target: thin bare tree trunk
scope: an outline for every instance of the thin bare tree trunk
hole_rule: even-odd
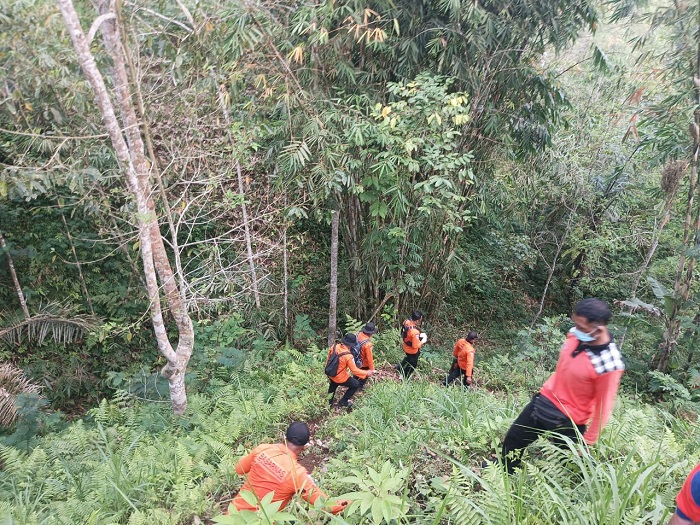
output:
[[[257,275],[255,267],[247,209],[245,198],[245,188],[240,163],[236,158],[235,165],[238,182],[244,230],[248,263],[250,268],[252,285],[256,307],[259,310],[261,306]],[[220,92],[219,100],[224,118],[227,125],[227,134],[232,147],[232,152],[236,151],[236,145],[230,130],[230,119],[228,111],[226,107],[226,96],[225,89],[222,85]]]
[[[236,163],[236,167],[239,189],[239,194],[241,198],[241,208],[242,212],[247,254],[248,261],[251,273],[252,285],[256,307],[259,310],[261,306],[259,293],[257,276],[254,261],[252,246],[249,223],[248,219],[247,208],[245,201],[245,188],[240,163],[237,159]]]
[[[24,295],[15,270],[14,264],[5,240],[4,235],[0,231],[0,246],[6,255],[10,272],[15,288],[23,313],[25,320],[29,320],[31,318]]]
[[[294,332],[290,329],[291,325],[289,317],[288,304],[288,262],[287,239],[287,225],[285,221],[283,228],[283,307],[284,313],[285,333],[291,341]]]
[[[67,236],[79,275],[81,286],[85,295],[91,314],[94,315],[94,311],[93,307],[84,276],[82,272],[82,267],[77,255],[74,244],[73,239],[71,234],[66,220],[62,210],[60,210],[61,218],[66,231]]]
[[[169,263],[158,225],[149,174],[149,166],[144,154],[144,146],[129,89],[123,54],[115,14],[108,11],[107,1],[100,0],[96,4],[101,15],[95,22],[101,26],[106,47],[112,59],[115,93],[125,126],[126,140],[123,135],[104,80],[97,66],[71,0],[56,0],[72,40],[81,67],[92,88],[107,131],[109,135],[121,168],[125,173],[127,187],[136,201],[138,230],[141,255],[153,326],[159,351],[168,360],[161,373],[168,379],[171,400],[175,414],[182,415],[188,407],[184,381],[186,368],[194,346],[194,335],[193,326],[180,295],[175,278]],[[178,330],[178,350],[174,350],[168,338],[162,311],[158,279],[159,277]]]
[[[332,211],[331,249],[330,258],[331,256],[330,281],[329,315],[328,336],[328,346],[330,347],[336,339],[337,325],[337,296],[338,290],[337,286],[338,274],[338,259],[339,237],[339,211]]]

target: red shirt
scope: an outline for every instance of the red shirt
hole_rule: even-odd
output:
[[[375,369],[374,365],[373,356],[373,344],[371,340],[371,336],[362,332],[357,333],[358,342],[361,343],[368,341],[360,346],[360,354],[362,362],[362,367],[371,370]]]
[[[677,513],[680,512],[684,518],[689,520],[694,523],[700,522],[700,464],[698,464],[685,481],[676,499],[677,505]]]
[[[621,377],[625,369],[598,373],[586,352],[582,351],[575,358],[571,354],[578,348],[579,342],[572,334],[569,334],[561,350],[555,371],[543,385],[539,392],[552,402],[577,425],[590,424],[584,435],[585,441],[590,444],[595,442],[612,412]]]
[[[466,339],[463,338],[458,340],[453,349],[453,356],[457,358],[458,365],[460,369],[465,370],[465,374],[470,377],[472,376],[475,351],[473,345],[469,343]]]

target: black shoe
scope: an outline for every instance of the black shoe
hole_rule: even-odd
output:
[[[480,466],[482,467],[480,468],[485,468],[489,466],[490,465],[497,463],[497,458],[493,457],[486,461],[482,461]]]
[[[350,400],[346,401],[348,402],[343,403],[339,403],[338,407],[348,408],[346,409],[351,410],[353,406],[353,402]]]

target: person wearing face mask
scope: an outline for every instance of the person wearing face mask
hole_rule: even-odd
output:
[[[596,442],[613,409],[621,377],[626,367],[606,325],[612,316],[608,304],[598,299],[590,298],[577,302],[571,318],[575,325],[569,332],[560,352],[555,371],[523,410],[511,426],[503,441],[501,459],[510,474],[519,464],[523,450],[545,432],[554,432],[554,441],[563,445],[562,435],[574,439],[581,432],[586,443],[591,444]]]

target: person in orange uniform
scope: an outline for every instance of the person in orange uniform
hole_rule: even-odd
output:
[[[373,370],[361,370],[356,364],[351,349],[357,345],[358,342],[356,334],[350,333],[344,336],[340,344],[334,344],[329,350],[329,358],[332,352],[339,354],[339,360],[338,371],[336,375],[329,378],[329,386],[328,393],[330,396],[330,405],[333,407],[336,389],[340,386],[344,386],[348,388],[345,393],[338,403],[338,406],[343,407],[351,408],[352,404],[351,397],[356,393],[360,386],[358,379],[366,379],[375,373]],[[350,376],[348,369],[351,371],[354,377]]]
[[[691,472],[684,483],[676,498],[677,509],[667,525],[695,525],[700,524],[700,463]]]
[[[611,314],[608,304],[598,299],[590,298],[577,302],[571,319],[574,323],[560,351],[555,370],[510,427],[503,441],[501,459],[510,473],[519,465],[522,450],[536,440],[540,434],[549,431],[556,433],[555,442],[562,443],[561,435],[574,439],[581,433],[586,443],[591,444],[596,442],[613,409],[620,381],[625,369],[624,361],[607,327]]]
[[[374,371],[375,369],[373,357],[373,344],[370,337],[377,332],[376,323],[368,322],[357,335],[358,343],[360,347],[360,355],[362,364],[360,368],[363,370],[369,370]],[[364,388],[367,378],[359,379],[360,389]]]
[[[313,505],[319,498],[327,499],[327,495],[317,486],[305,468],[297,462],[297,457],[309,441],[310,435],[308,426],[302,422],[292,422],[287,429],[285,443],[273,444],[262,444],[253,449],[251,453],[240,459],[236,465],[236,472],[247,479],[230,504],[238,510],[258,510],[258,506],[253,506],[244,499],[242,494],[247,491],[254,494],[256,500],[261,501],[269,492],[274,492],[272,502],[282,502],[280,508],[284,508],[295,494],[299,493],[304,500]],[[343,500],[329,510],[334,514],[342,512],[348,502]]]
[[[399,371],[406,379],[410,377],[417,367],[421,346],[427,342],[427,335],[421,332],[418,327],[422,320],[423,316],[421,311],[415,310],[412,314],[410,319],[405,320],[402,324],[402,334],[403,338],[402,343],[403,349],[405,353],[405,357],[400,364],[396,367]]]
[[[470,331],[466,338],[462,338],[457,341],[453,350],[453,355],[456,361],[451,370],[445,384],[448,385],[455,381],[459,378],[463,385],[471,386],[475,351],[472,343],[479,337],[475,331]]]

